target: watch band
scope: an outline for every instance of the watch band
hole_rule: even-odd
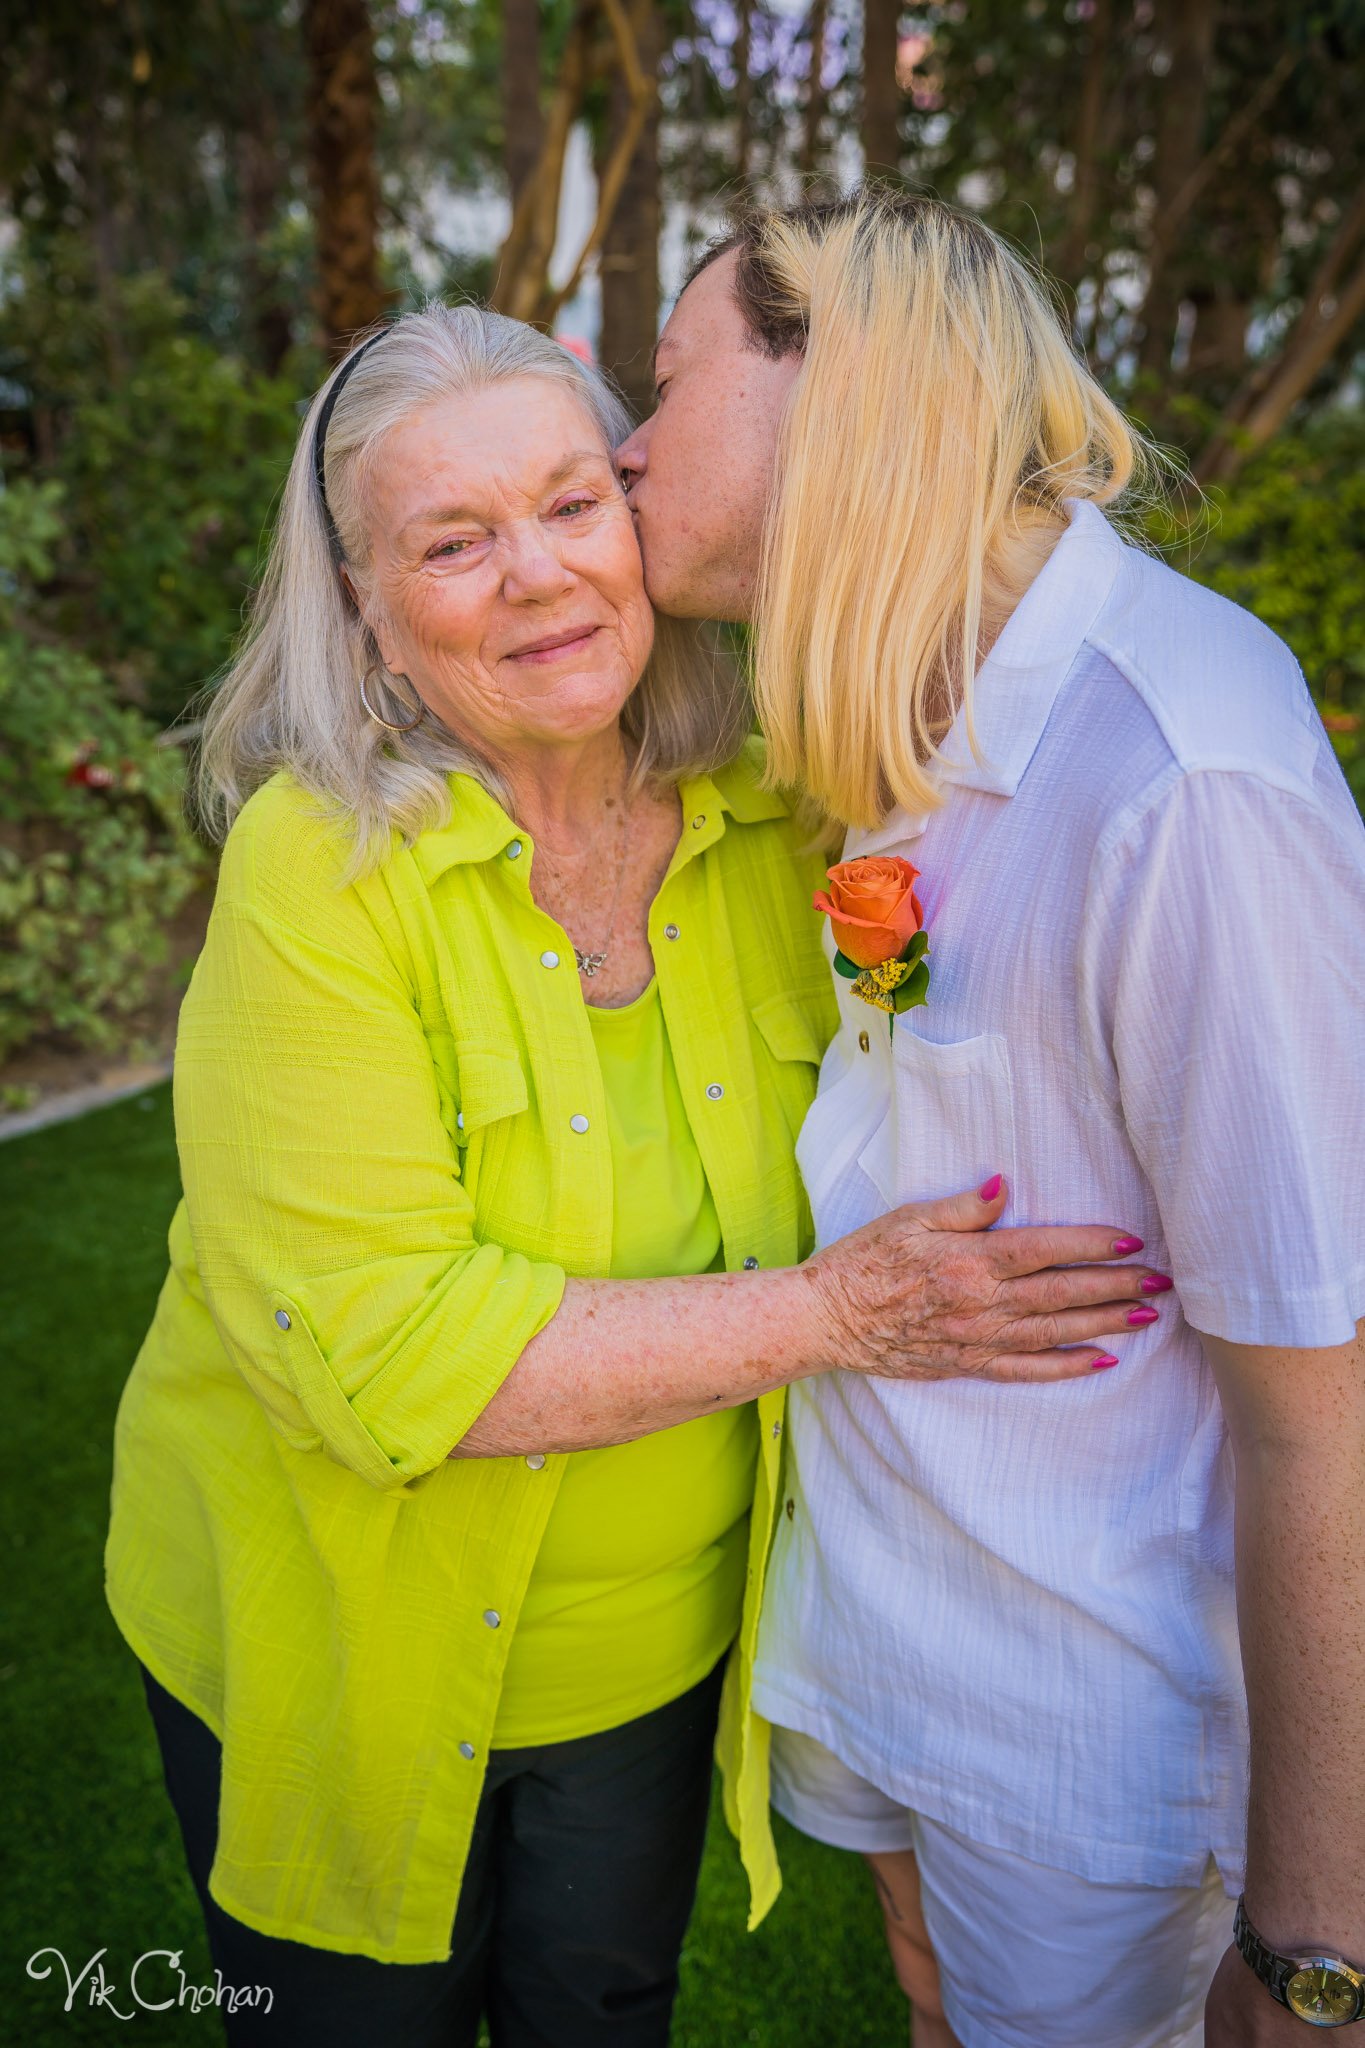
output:
[[[1232,1937],[1241,1956],[1274,1998],[1301,2020],[1314,2027],[1335,2028],[1365,2020],[1365,1974],[1344,1959],[1318,1951],[1311,1955],[1288,1956],[1270,1948],[1250,1923],[1242,1896],[1238,1901]],[[1325,1994],[1349,2009],[1334,2011],[1320,2002]],[[1329,1983],[1314,1983],[1308,1973],[1324,1971]],[[1290,1996],[1294,1979],[1307,1977],[1308,1985],[1299,1984],[1296,1996]],[[1305,2008],[1305,1997],[1313,1999],[1311,2010]]]
[[[1243,1898],[1239,1897],[1234,1921],[1233,1940],[1245,1961],[1278,2002],[1288,2007],[1285,1985],[1298,1967],[1294,1960],[1271,1949],[1260,1937],[1248,1919]]]

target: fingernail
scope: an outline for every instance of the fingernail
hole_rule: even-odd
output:
[[[1097,1370],[1107,1369],[1118,1365],[1119,1361],[1115,1355],[1104,1354],[1092,1361],[1092,1369]]]
[[[998,1172],[979,1188],[979,1198],[986,1203],[993,1203],[998,1197],[1002,1183],[1002,1177]]]
[[[1154,1273],[1143,1278],[1140,1284],[1140,1291],[1147,1294],[1154,1294],[1163,1293],[1172,1289],[1173,1285],[1172,1279],[1164,1274]]]
[[[1138,1253],[1144,1249],[1144,1241],[1135,1236],[1121,1236],[1113,1242],[1113,1251],[1116,1256],[1125,1257]]]
[[[1135,1327],[1151,1324],[1159,1319],[1157,1310],[1149,1307],[1138,1307],[1128,1312],[1126,1319],[1129,1325]]]

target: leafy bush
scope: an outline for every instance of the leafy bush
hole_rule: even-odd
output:
[[[32,472],[65,485],[65,531],[52,545],[43,610],[58,632],[108,670],[123,698],[136,702],[161,724],[171,723],[199,687],[221,668],[240,629],[243,605],[256,577],[264,535],[293,450],[302,399],[323,366],[298,364],[302,377],[267,378],[193,331],[185,303],[155,273],[119,282],[113,311],[101,308],[74,262],[51,275],[21,275],[12,298],[0,308],[0,363],[34,415],[49,422],[50,447]]]
[[[1356,798],[1365,808],[1365,549],[1365,412],[1338,410],[1319,414],[1298,433],[1273,442],[1245,468],[1228,492],[1214,492],[1207,538],[1192,542],[1192,559],[1186,555],[1181,531],[1173,517],[1161,520],[1158,538],[1171,544],[1171,560],[1199,580],[1255,613],[1290,645],[1317,700]]]
[[[0,1058],[34,1037],[56,1033],[77,1045],[113,1050],[126,1038],[129,1019],[147,1004],[168,954],[166,926],[210,866],[183,818],[183,752],[161,745],[138,712],[117,702],[106,678],[88,658],[36,626],[30,611],[34,584],[47,580],[64,531],[61,486],[19,484],[0,494]]]

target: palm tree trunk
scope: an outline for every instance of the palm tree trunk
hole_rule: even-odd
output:
[[[378,178],[375,147],[378,97],[372,30],[365,0],[303,0],[302,22],[309,77],[308,110],[309,160],[315,195],[318,313],[326,345],[335,356],[343,353],[353,335],[380,317],[386,303],[378,272]]]

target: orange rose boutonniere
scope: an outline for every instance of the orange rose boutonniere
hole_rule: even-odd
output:
[[[815,892],[814,907],[830,917],[837,945],[835,969],[853,983],[853,993],[891,1015],[927,1002],[929,981],[928,942],[922,927],[922,910],[913,887],[920,872],[900,857],[864,857],[839,863],[828,871],[829,890]]]

